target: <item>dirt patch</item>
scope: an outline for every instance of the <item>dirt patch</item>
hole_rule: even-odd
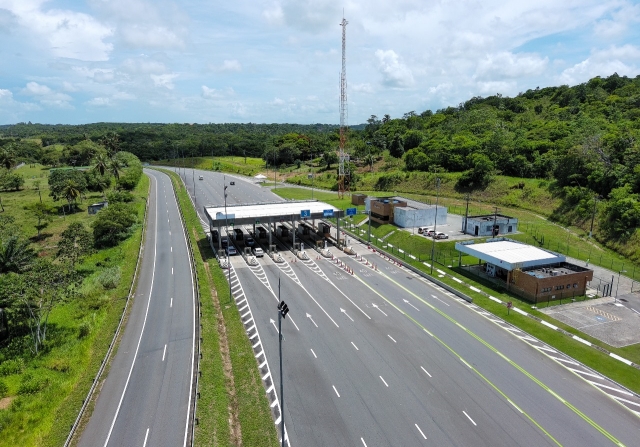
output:
[[[229,406],[228,410],[229,414],[230,440],[232,445],[240,447],[242,444],[242,436],[239,418],[239,412],[237,395],[229,349],[229,344],[226,332],[226,328],[218,296],[216,289],[211,289],[212,299],[218,322],[217,327],[219,338],[219,343],[227,389],[229,401]],[[205,262],[204,267],[208,277],[210,285],[213,281],[210,273],[209,264]]]
[[[0,410],[3,410],[8,408],[15,397],[11,396],[12,397],[7,397],[0,399]]]

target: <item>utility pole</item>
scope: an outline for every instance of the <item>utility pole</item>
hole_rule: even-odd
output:
[[[432,237],[431,263],[431,271],[430,273],[432,276],[433,272],[434,255],[435,247],[435,240],[437,232],[436,230],[437,228],[437,213],[439,197],[440,178],[438,177],[436,180],[436,184],[437,194],[435,211],[434,224],[434,233]]]
[[[277,307],[278,311],[278,325],[279,347],[280,376],[280,407],[281,429],[281,446],[285,447],[285,434],[284,411],[283,377],[282,350],[282,338],[281,322],[283,318],[286,318],[286,315],[289,311],[288,305],[282,300],[280,300],[280,279],[279,277],[278,294],[279,303]]]
[[[492,237],[493,237],[497,236],[496,232],[497,214],[499,210],[497,206],[495,206],[494,209],[494,219],[492,231]],[[499,232],[498,233],[499,235]]]
[[[231,243],[231,239],[229,235],[229,230],[227,208],[227,195],[226,191],[228,186],[226,184],[226,176],[223,175],[224,193],[224,198],[225,220],[226,229],[227,245],[227,251],[226,258],[227,256],[228,279],[229,285],[230,303],[232,300],[232,294],[230,272],[231,274],[231,268],[229,252],[229,248]]]
[[[340,75],[340,126],[339,151],[338,156],[339,160],[338,191],[338,198],[344,198],[344,192],[350,190],[350,174],[345,173],[345,160],[348,164],[349,159],[349,155],[345,153],[345,149],[347,134],[347,117],[348,113],[347,106],[347,90],[346,67],[346,28],[348,21],[343,17],[340,25],[342,28],[342,69]]]
[[[466,198],[466,206],[465,217],[462,230],[463,234],[467,232],[466,231],[468,221],[469,203],[470,199],[470,195],[471,194],[467,193]]]

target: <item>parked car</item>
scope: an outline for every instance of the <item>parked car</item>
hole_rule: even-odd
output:
[[[221,240],[221,247],[224,249],[228,248],[229,242],[228,236],[223,236]]]
[[[199,180],[203,180],[204,178],[203,174],[202,176],[201,174],[199,177]]]
[[[249,247],[253,247],[255,244],[255,240],[253,237],[249,236],[248,235],[245,239],[245,245]]]
[[[229,245],[226,250],[227,256],[237,255],[237,251],[233,245]]]
[[[448,239],[448,235],[444,233],[440,232],[439,232],[432,236],[436,239]]]
[[[263,257],[264,255],[264,251],[259,247],[254,247],[252,251],[253,251],[253,255],[256,257]]]
[[[428,227],[418,227],[418,233],[420,234],[424,234],[428,232],[429,231],[434,231]]]
[[[426,237],[432,237],[435,233],[436,232],[432,229],[430,229],[422,233]]]

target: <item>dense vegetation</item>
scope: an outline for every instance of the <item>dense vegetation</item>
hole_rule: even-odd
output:
[[[380,180],[379,189],[391,190],[403,177],[398,171],[442,173],[456,173],[457,192],[482,191],[499,175],[549,180],[544,186],[560,201],[551,216],[562,223],[585,225],[595,215],[600,239],[626,241],[633,237],[640,222],[640,77],[630,78],[614,74],[606,78],[596,77],[581,85],[538,88],[524,92],[512,98],[499,95],[472,98],[456,107],[418,113],[412,111],[399,118],[370,116],[366,124],[352,128],[348,139],[352,162],[347,165],[353,187],[364,168],[371,170],[383,156],[389,159],[383,166],[389,173]],[[86,164],[91,157],[91,145],[106,139],[144,160],[212,156],[261,157],[268,167],[300,166],[312,159],[328,168],[337,162],[335,152],[338,142],[337,127],[329,125],[247,124],[114,124],[102,123],[78,126],[21,124],[0,127],[0,165],[5,159],[32,160],[47,164]],[[5,189],[16,188],[16,179],[7,177]]]

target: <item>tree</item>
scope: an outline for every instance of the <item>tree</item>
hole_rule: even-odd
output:
[[[472,169],[465,171],[457,181],[456,187],[460,189],[485,189],[491,181],[495,171],[495,167],[492,161],[485,154],[479,153],[475,153],[471,155]]]
[[[111,158],[108,165],[108,168],[111,174],[114,176],[115,180],[115,186],[113,187],[118,187],[120,176],[121,171],[122,173],[123,166],[122,162],[118,159],[114,158]]]
[[[34,354],[38,354],[46,339],[48,324],[48,318],[55,305],[65,298],[71,296],[75,291],[75,287],[79,282],[78,276],[71,271],[46,259],[41,258],[36,261],[31,269],[22,275],[16,275],[15,299],[21,308],[23,313],[27,315],[28,324],[32,337]]]
[[[324,161],[327,165],[327,169],[330,169],[331,165],[331,164],[339,162],[338,161],[338,157],[335,151],[333,150],[329,150],[323,153],[323,159]]]
[[[61,239],[58,245],[58,250],[56,256],[61,259],[69,261],[72,269],[75,268],[76,262],[85,256],[91,253],[93,244],[93,238],[91,234],[81,222],[72,222],[61,234]]]
[[[390,146],[389,151],[390,155],[397,158],[401,158],[403,156],[404,152],[404,145],[402,139],[399,135],[395,135]]]
[[[76,185],[76,187],[81,195],[87,191],[87,183],[83,171],[72,169],[55,169],[50,172],[48,182],[50,191],[49,195],[55,200],[67,199],[65,192],[67,184],[67,180],[72,180]]]
[[[2,168],[0,168],[0,189],[5,190],[11,190],[18,191],[24,184],[24,177],[16,172]]]
[[[92,224],[95,247],[109,247],[114,246],[128,237],[131,227],[136,221],[135,213],[130,206],[124,203],[117,203],[100,211]]]
[[[36,255],[35,251],[30,247],[30,242],[14,234],[1,240],[0,247],[0,273],[14,272],[18,273],[26,271],[30,268],[32,261],[35,259]]]
[[[93,170],[98,172],[103,177],[109,169],[109,164],[110,160],[105,152],[100,151],[96,155],[94,159],[94,165]]]
[[[112,157],[120,151],[120,142],[118,133],[112,131],[106,133],[101,140],[100,143],[106,150],[109,156]]]
[[[69,205],[69,211],[71,211],[71,204],[73,203],[75,208],[76,200],[81,196],[81,192],[77,183],[72,179],[67,179],[63,187],[62,192],[62,196],[68,201]]]
[[[0,150],[0,165],[4,166],[6,169],[10,169],[16,162],[15,153],[13,149],[15,144],[11,143]]]
[[[53,215],[52,217],[53,210],[51,206],[42,202],[36,202],[26,207],[37,220],[37,224],[34,226],[37,230],[37,236],[39,239],[41,235],[41,231],[47,227],[49,223],[53,221]]]

